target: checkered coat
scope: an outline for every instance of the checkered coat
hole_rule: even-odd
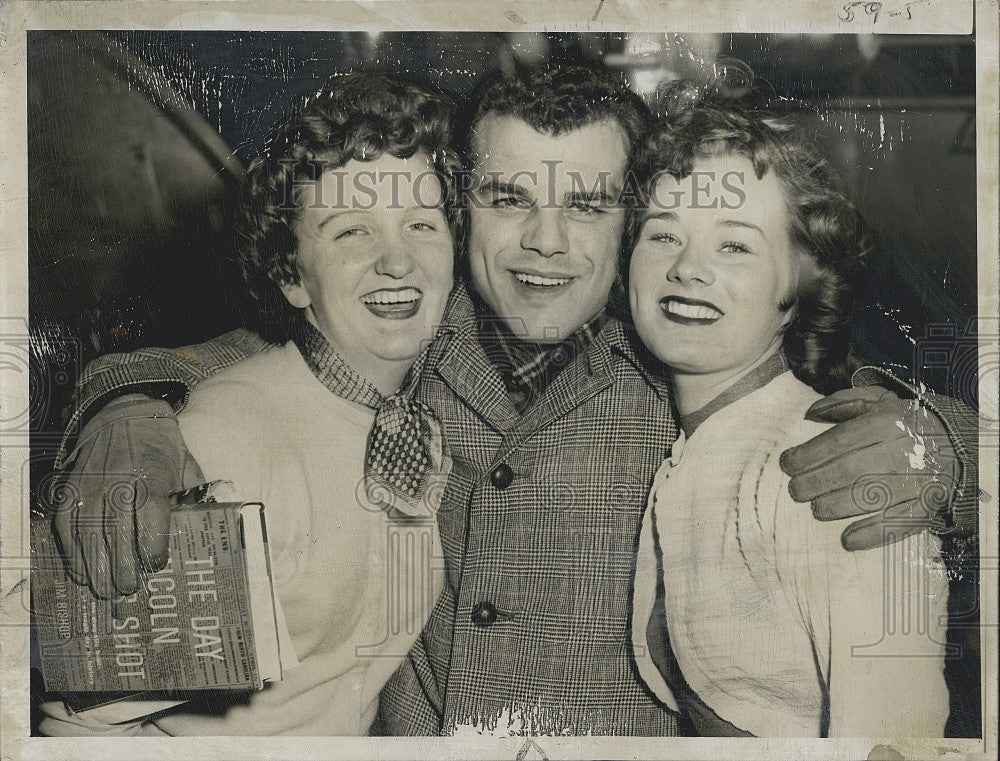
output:
[[[449,733],[461,724],[504,732],[642,735],[676,735],[676,718],[649,697],[638,682],[630,651],[630,593],[639,525],[652,478],[677,433],[668,385],[642,368],[620,323],[610,319],[589,348],[564,369],[523,415],[519,415],[478,341],[472,303],[464,289],[452,296],[445,323],[430,350],[419,384],[419,395],[441,418],[454,465],[438,517],[447,569],[447,584],[418,643],[382,694],[381,729],[391,735]]]

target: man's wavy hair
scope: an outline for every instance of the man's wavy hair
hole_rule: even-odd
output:
[[[296,239],[291,227],[299,211],[299,195],[303,183],[318,181],[324,171],[340,168],[350,161],[371,162],[385,155],[407,159],[422,151],[431,161],[444,189],[445,211],[456,246],[461,239],[461,222],[456,203],[457,179],[463,165],[451,142],[451,121],[455,106],[446,96],[429,88],[380,72],[358,72],[331,78],[318,92],[298,98],[271,132],[263,151],[251,162],[240,193],[237,223],[242,270],[248,289],[258,305],[261,320],[258,329],[268,340],[283,341],[290,337],[299,310],[291,306],[277,286],[299,282],[296,261]]]
[[[523,120],[539,132],[556,136],[602,121],[612,120],[622,128],[628,141],[630,155],[650,127],[650,112],[642,99],[629,89],[624,74],[596,64],[552,60],[544,63],[519,68],[511,75],[497,74],[480,84],[466,133],[466,150],[471,152],[473,135],[480,121],[488,115],[511,116]]]
[[[697,159],[715,156],[736,155],[749,159],[758,179],[773,170],[781,185],[789,213],[791,243],[812,258],[818,274],[800,286],[792,301],[780,306],[796,310],[783,338],[785,353],[797,377],[824,395],[849,386],[852,372],[861,365],[851,346],[853,320],[857,310],[857,299],[870,251],[868,233],[856,206],[845,196],[840,178],[815,144],[787,118],[777,118],[772,111],[725,99],[714,86],[702,91],[679,81],[669,86],[663,96],[666,114],[635,155],[630,175],[641,206],[649,206],[651,189],[662,174],[669,174],[679,181],[689,176]],[[629,252],[638,239],[643,215],[635,214],[629,235]]]

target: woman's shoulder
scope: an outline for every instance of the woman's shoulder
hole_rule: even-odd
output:
[[[271,347],[226,367],[193,388],[184,411],[201,410],[207,405],[215,407],[220,405],[227,408],[256,404],[292,392],[298,383],[303,370],[308,371],[303,359],[294,344],[290,342],[284,345]]]
[[[271,347],[255,355],[248,357],[225,368],[193,388],[185,406],[178,416],[182,429],[208,426],[220,430],[228,430],[233,433],[246,432],[260,423],[261,416],[278,414],[286,399],[301,381],[296,381],[297,364],[309,372],[293,343],[282,346]]]
[[[805,418],[806,411],[823,396],[787,371],[747,398],[743,415],[748,425],[755,427],[755,433],[746,453],[745,466],[741,474],[737,513],[749,511],[754,519],[743,524],[754,528],[773,538],[776,532],[790,531],[796,533],[813,520],[809,504],[795,502],[789,492],[789,478],[780,467],[781,454],[788,449],[807,442],[830,428],[830,424],[813,422]]]
[[[821,394],[795,377],[791,371],[786,371],[764,386],[743,399],[740,414],[746,424],[759,430],[761,435],[756,438],[762,445],[774,441],[774,446],[779,452],[808,440],[829,428],[829,424],[814,422],[806,419],[806,413],[813,403],[823,398]]]
[[[245,358],[224,368],[196,386],[192,391],[192,396],[196,393],[205,393],[223,386],[240,387],[263,390],[273,388],[275,381],[296,375],[296,370],[306,367],[300,352],[292,341],[282,345],[269,347],[258,353]]]

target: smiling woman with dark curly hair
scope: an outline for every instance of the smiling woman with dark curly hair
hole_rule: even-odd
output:
[[[843,553],[837,527],[814,520],[792,502],[779,463],[779,453],[818,434],[825,426],[804,420],[806,411],[821,395],[847,386],[855,364],[850,342],[856,291],[869,249],[861,219],[820,152],[793,125],[764,112],[699,97],[673,99],[679,105],[641,148],[634,166],[646,211],[637,214],[629,277],[631,309],[641,341],[670,369],[683,431],[656,477],[643,524],[635,581],[633,637],[640,674],[658,698],[689,716],[699,736],[941,736],[949,712],[943,665],[948,586],[936,538],[920,533],[886,553],[876,550]],[[886,624],[898,611],[919,610],[920,631],[885,636]]]
[[[438,422],[429,408],[414,401],[402,383],[442,316],[454,274],[452,173],[460,166],[449,142],[450,105],[440,94],[385,74],[359,73],[332,79],[322,90],[296,103],[273,133],[265,151],[251,163],[245,183],[240,228],[247,282],[263,309],[290,340],[228,366],[195,389],[178,417],[181,432],[206,479],[232,482],[232,500],[265,504],[274,591],[279,607],[279,631],[288,630],[282,649],[283,679],[253,693],[214,692],[143,720],[111,726],[67,711],[60,702],[43,705],[42,733],[54,735],[365,735],[375,716],[379,693],[417,637],[431,610],[406,594],[434,596],[440,586],[421,565],[393,562],[387,537],[407,531],[427,548],[436,547],[438,532],[434,511],[448,467]]]

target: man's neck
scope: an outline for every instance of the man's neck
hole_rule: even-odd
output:
[[[603,325],[605,313],[604,309],[592,316],[585,322],[574,329],[570,334],[540,341],[534,340],[518,331],[520,325],[518,316],[500,316],[470,288],[469,292],[475,311],[478,327],[481,332],[489,331],[502,337],[505,341],[518,346],[529,346],[541,352],[550,350],[578,336],[585,327],[591,328],[594,333],[599,332],[599,327]],[[512,328],[511,322],[516,323]],[[592,329],[597,325],[597,330]]]

